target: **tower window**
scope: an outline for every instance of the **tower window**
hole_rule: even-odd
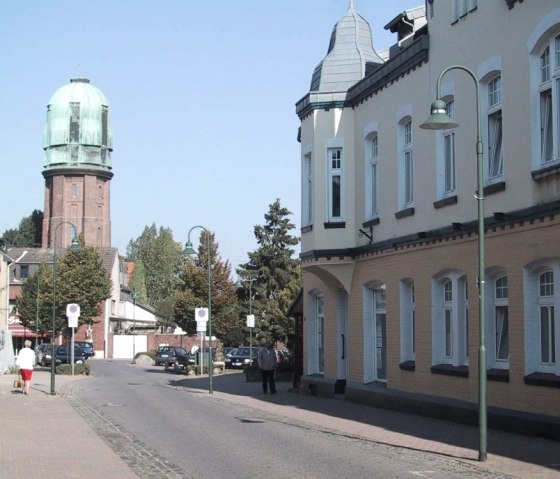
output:
[[[101,139],[101,143],[103,146],[107,146],[108,136],[108,107],[104,105],[102,107],[102,115],[101,122],[102,128],[101,133],[102,137]]]
[[[71,112],[69,133],[70,135],[69,141],[77,143],[79,142],[79,135],[80,113],[80,102],[71,102],[70,105]]]

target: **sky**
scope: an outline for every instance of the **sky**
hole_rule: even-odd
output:
[[[43,140],[47,104],[54,93],[72,78],[86,78],[104,93],[110,104],[114,142],[112,155],[111,208],[112,245],[124,256],[129,240],[137,238],[148,225],[172,229],[174,240],[184,243],[191,227],[200,225],[215,233],[221,259],[230,261],[234,273],[237,266],[248,261],[247,253],[259,248],[254,235],[254,225],[264,225],[269,206],[277,199],[291,212],[292,234],[300,236],[300,146],[296,139],[299,123],[294,104],[308,93],[313,70],[326,54],[333,26],[348,11],[348,0],[0,0],[0,80],[2,123],[0,130],[1,168],[0,235],[37,209],[44,211]],[[381,52],[396,42],[396,35],[382,28],[403,10],[424,4],[423,0],[353,0],[357,12],[371,24],[374,48]],[[196,248],[200,230],[195,228],[190,236]]]

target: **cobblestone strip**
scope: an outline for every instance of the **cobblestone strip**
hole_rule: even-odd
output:
[[[155,450],[146,445],[129,433],[121,429],[118,425],[114,424],[100,411],[72,394],[72,383],[63,388],[62,394],[68,402],[91,427],[96,433],[133,471],[139,477],[143,479],[192,479],[194,478],[176,465],[166,460]]]

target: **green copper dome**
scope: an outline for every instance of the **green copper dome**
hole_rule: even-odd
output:
[[[50,170],[74,168],[110,171],[111,167],[112,135],[109,104],[104,94],[98,89],[89,83],[87,79],[78,78],[70,80],[70,83],[57,90],[51,98],[47,107],[47,119],[44,134],[44,149],[46,153],[45,169]]]

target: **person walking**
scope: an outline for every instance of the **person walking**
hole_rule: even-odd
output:
[[[276,353],[272,343],[269,343],[264,345],[259,349],[257,359],[259,367],[261,371],[262,379],[262,385],[264,394],[266,394],[269,387],[271,394],[276,394],[275,375],[275,371],[277,362]]]
[[[22,379],[22,394],[28,395],[32,376],[33,368],[35,364],[36,359],[35,352],[31,348],[32,342],[29,340],[24,340],[24,347],[19,352],[16,361],[16,366],[18,366]]]

